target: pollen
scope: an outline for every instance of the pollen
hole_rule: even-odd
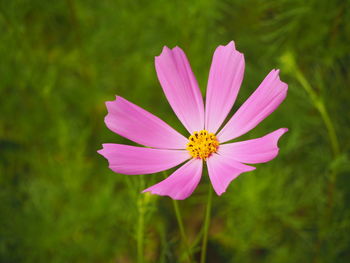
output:
[[[206,160],[211,154],[216,153],[218,149],[219,143],[214,133],[209,133],[209,132],[205,130],[200,130],[202,131],[197,131],[192,134],[189,138],[189,141],[186,148],[190,154],[193,158],[198,158]]]

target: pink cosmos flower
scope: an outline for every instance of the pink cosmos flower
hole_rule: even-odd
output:
[[[246,164],[252,164],[268,162],[277,156],[279,149],[277,145],[278,140],[289,129],[281,128],[260,138],[230,143],[228,142],[248,132],[255,127],[275,110],[286,97],[288,85],[279,79],[279,70],[272,70],[265,78],[255,91],[234,114],[224,126],[220,129],[235,101],[243,79],[245,63],[243,54],[237,51],[232,40],[227,46],[218,46],[213,56],[208,82],[205,109],[202,96],[196,80],[185,54],[178,46],[172,49],[164,47],[162,52],[155,60],[155,65],[158,78],[168,101],[179,119],[191,135],[188,139],[179,133],[159,118],[121,97],[117,96],[115,100],[106,102],[108,114],[105,118],[105,122],[108,128],[114,132],[145,147],[141,147],[118,144],[103,144],[103,149],[97,151],[108,160],[110,169],[117,173],[132,175],[137,174],[150,174],[169,169],[183,163],[181,167],[164,180],[142,191],[160,195],[167,195],[174,199],[184,199],[191,195],[201,179],[203,163],[207,165],[208,173],[215,192],[219,195],[225,192],[230,182],[242,173],[256,169]]]

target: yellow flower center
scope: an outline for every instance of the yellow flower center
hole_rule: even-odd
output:
[[[197,131],[192,134],[189,138],[189,141],[186,148],[189,152],[192,157],[195,158],[206,159],[213,153],[217,152],[218,147],[219,143],[214,133],[210,133],[205,130],[204,130],[197,132]]]

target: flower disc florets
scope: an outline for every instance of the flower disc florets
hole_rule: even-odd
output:
[[[192,157],[195,158],[206,159],[213,153],[217,152],[218,147],[219,143],[214,133],[210,133],[205,130],[204,130],[197,132],[197,131],[192,134],[189,138],[189,141],[186,148],[189,152]]]

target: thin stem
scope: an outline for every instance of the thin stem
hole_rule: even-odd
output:
[[[322,119],[327,130],[328,135],[331,149],[333,154],[333,159],[337,158],[341,151],[340,150],[339,142],[334,125],[323,101],[319,98],[314,90],[303,74],[295,64],[296,72],[296,77],[302,86],[306,91],[309,95],[315,107],[319,112]],[[337,173],[335,170],[331,170],[329,178],[330,182],[328,185],[328,201],[327,199],[328,206],[327,210],[328,218],[331,213],[334,203],[334,190],[336,181]]]
[[[296,77],[302,86],[310,96],[311,100],[316,108],[319,112],[328,132],[328,136],[330,141],[331,147],[334,157],[338,156],[340,152],[339,143],[336,133],[335,128],[327,110],[322,100],[320,100],[308,81],[307,80],[299,69],[300,68],[296,68]]]
[[[338,137],[337,136],[334,123],[333,123],[326,106],[320,95],[318,95],[307,79],[299,68],[296,62],[294,57],[292,53],[288,53],[282,57],[282,61],[290,72],[294,76],[304,89],[308,95],[315,108],[317,109],[326,128],[328,135],[330,147],[333,155],[333,159],[336,159],[340,155],[341,151]],[[329,177],[329,180],[327,192],[327,205],[325,208],[325,215],[323,224],[328,226],[331,219],[332,212],[334,204],[334,195],[336,184],[337,170],[331,169]],[[322,236],[317,239],[315,250],[316,250],[315,257],[313,262],[318,262],[320,253],[321,245],[325,237]]]
[[[187,257],[189,262],[193,262],[192,256],[192,252],[188,242],[187,236],[186,235],[182,217],[181,213],[179,208],[178,201],[172,199],[174,210],[179,228],[182,241],[185,248]],[[166,178],[167,176],[166,172],[163,172],[164,177]]]
[[[138,204],[138,213],[137,234],[137,262],[139,263],[143,263],[144,261],[144,217],[145,213],[144,200],[144,195],[139,195],[138,201],[137,206]],[[144,182],[142,177],[140,180],[140,182],[142,189],[144,186]]]
[[[334,157],[336,157],[339,155],[340,151],[338,139],[336,134],[335,129],[328,112],[326,109],[324,103],[320,104],[319,111],[324,122],[326,127],[327,127],[328,132]]]
[[[179,201],[173,200],[172,199],[174,209],[176,216],[177,221],[180,231],[181,237],[183,241],[184,246],[186,250],[186,252],[189,262],[193,262],[192,258],[192,254],[191,250],[189,246],[187,237],[185,233],[185,231],[181,214],[179,209],[178,202]]]
[[[201,254],[201,258],[200,262],[203,263],[205,263],[206,259],[206,255],[208,236],[208,232],[210,223],[210,219],[212,202],[212,195],[213,189],[212,191],[212,187],[209,183],[209,188],[207,204],[205,218],[204,225],[204,229],[202,245]]]
[[[282,63],[284,63],[286,68],[298,81],[304,89],[309,96],[312,102],[315,107],[319,112],[327,130],[328,135],[332,152],[335,159],[339,155],[341,151],[339,145],[339,141],[336,132],[334,124],[331,119],[325,104],[320,96],[316,92],[302,72],[299,67],[292,53],[287,53],[281,58]],[[336,176],[334,175],[334,181]]]

